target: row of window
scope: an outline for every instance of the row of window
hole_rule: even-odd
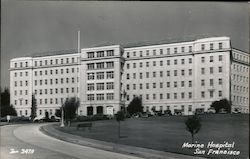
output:
[[[248,63],[249,57],[246,55],[242,55],[237,53],[233,53],[233,56],[234,58]]]
[[[103,51],[91,52],[87,52],[87,58],[103,57],[108,56],[114,56],[114,50],[105,50],[107,51]]]
[[[166,93],[166,95],[164,98],[164,94],[160,93],[157,99],[157,94],[153,93],[152,95],[151,93],[151,99],[150,98],[150,94],[145,94],[145,100],[155,100],[160,99],[160,100],[165,99],[192,99],[192,94],[193,96],[192,92],[178,92],[180,93],[174,92],[176,93]],[[215,91],[211,90],[209,91],[208,92],[209,96],[207,97],[212,98],[214,98],[215,97],[214,92]],[[201,91],[200,93],[200,97],[202,98],[206,98],[206,93],[205,91]],[[222,92],[220,89],[218,92],[218,97],[222,97]],[[127,96],[127,101],[129,101],[131,95],[127,95],[126,98]],[[139,94],[140,98],[144,98],[143,97],[142,93],[140,96]],[[137,95],[133,95],[133,99],[135,96]]]
[[[92,101],[97,100],[98,101],[109,100],[113,100],[114,98],[114,93],[106,93],[106,100],[105,98],[105,94],[87,94],[87,99],[88,101]]]
[[[44,66],[58,64],[62,64],[66,63],[66,64],[70,63],[74,63],[78,60],[77,59],[76,57],[71,57],[73,58],[67,58],[55,59],[45,60],[35,61],[34,64],[36,66]],[[20,62],[18,63],[14,63],[14,67],[17,68],[18,66],[19,63],[19,67],[29,67],[29,66],[28,62]]]
[[[96,90],[105,90],[105,85],[106,85],[106,89],[109,90],[113,90],[114,88],[114,82],[108,82],[105,84],[106,83],[95,83],[97,84],[93,83],[88,83],[87,86],[87,90],[90,91],[95,90],[95,86],[96,88]]]
[[[130,56],[136,57],[138,56],[140,57],[152,55],[155,56],[155,55],[159,55],[168,54],[166,55],[173,54],[189,52],[192,52],[192,46],[187,46],[189,47],[181,46],[183,47],[178,47],[162,49],[158,49],[148,50],[142,51],[142,50],[137,52],[135,51],[130,52],[126,52],[127,58],[130,58]],[[207,50],[214,50],[214,43],[210,43],[209,45],[209,49],[206,45],[207,44],[201,44],[201,49],[202,51]],[[215,48],[217,49],[222,49],[223,47],[222,43],[220,43],[222,42],[218,43],[218,47]]]
[[[72,69],[66,68],[64,69],[59,69],[51,70],[47,70],[41,71],[43,70],[38,71],[34,71],[34,75],[37,76],[39,72],[40,77],[41,76],[46,75],[51,75],[56,74],[54,75],[60,74],[64,74],[65,71],[66,74],[71,73],[75,73],[75,68],[70,68]],[[79,68],[77,68],[77,72],[79,72]]]
[[[75,83],[75,80],[76,78],[72,77],[70,78],[66,77],[68,78],[49,79],[39,80],[34,80],[34,84],[35,86],[40,85],[40,86],[42,85],[46,85],[51,84],[49,85],[56,84],[61,84],[68,83],[66,84],[71,83],[73,83],[71,84]],[[79,78],[77,76],[77,83],[78,81],[79,83]]]
[[[152,106],[151,109],[152,110],[164,111],[164,110],[163,106]],[[184,111],[185,105],[180,105],[180,109],[180,111],[181,109],[183,113]],[[188,111],[191,112],[192,110],[192,105],[188,105]],[[178,108],[179,106],[175,105],[174,104],[171,108],[173,109],[171,110],[176,110],[173,108]],[[144,107],[147,109],[144,111],[149,112],[150,111],[149,106]],[[170,110],[170,106],[168,105],[167,105],[165,110]],[[206,105],[201,105],[203,107]],[[172,113],[174,113],[173,111]]]
[[[107,69],[114,68],[114,62],[112,61],[110,62],[103,62],[93,63],[89,63],[87,64],[87,68],[88,70],[97,69],[102,69],[106,68]]]
[[[95,72],[87,73],[87,79],[89,80],[93,80],[98,79],[96,80],[105,79],[105,73],[106,75],[106,79],[113,79],[114,77],[114,71],[109,71],[105,72],[99,72],[93,73]]]
[[[173,62],[174,65],[178,65],[178,59],[174,59]],[[166,60],[166,65],[171,65],[171,60]],[[146,67],[150,67],[150,62],[148,61],[149,62],[145,62]],[[156,64],[157,66],[156,61],[152,61],[152,66],[156,66]],[[163,66],[163,64],[164,66],[163,61],[159,61],[159,66]],[[142,68],[143,66],[143,62],[139,62],[139,67]],[[193,63],[192,62],[192,58],[189,58],[188,61],[189,64]],[[181,64],[185,64],[185,59],[181,59]],[[130,69],[130,63],[127,63],[127,69]],[[133,63],[133,68],[134,68],[138,67],[135,65],[138,63]]]
[[[189,81],[181,81],[177,82],[177,81],[172,82],[172,87],[174,88],[178,88],[178,84],[179,82],[179,87],[185,87],[185,82],[187,83],[188,87],[192,87],[193,85],[192,81],[191,80]],[[130,90],[130,87],[131,85],[133,90],[139,89],[143,89],[143,83],[139,83],[141,84],[135,85],[137,84],[127,84],[126,87],[127,90]],[[150,88],[150,83],[146,83],[144,84],[145,88],[145,89],[149,89],[154,88],[156,88],[157,83],[151,83],[152,85],[152,87]],[[214,79],[209,79],[209,86],[214,86]],[[171,87],[171,82],[166,82],[166,87],[169,88]],[[201,86],[205,86],[205,79],[202,79],[201,82]],[[222,85],[222,80],[220,77],[218,80],[218,85]],[[159,84],[159,88],[164,88],[163,84],[165,83],[161,82]],[[137,86],[140,88],[136,88],[136,86]]]
[[[247,97],[237,96],[233,96],[233,101],[238,103],[247,104],[248,102],[248,98]]]
[[[248,77],[234,74],[233,76],[232,74],[232,80],[239,82],[247,82],[248,84]]]
[[[237,85],[233,85],[233,90],[236,91],[246,93],[248,93],[248,87],[241,86]]]
[[[233,69],[237,71],[238,73],[238,71],[243,72],[247,72],[248,74],[248,66],[241,65],[237,64],[233,64]]]
[[[74,88],[76,87],[72,87],[70,88],[62,88],[46,89],[35,89],[35,95],[40,94],[38,95],[49,94],[57,94],[62,93],[60,94],[69,93],[78,93],[79,91],[78,87]]]

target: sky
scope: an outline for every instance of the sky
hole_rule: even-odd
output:
[[[145,2],[121,1],[58,1],[25,1],[1,0],[1,88],[9,87],[9,63],[10,59],[24,56],[36,53],[59,50],[64,50],[77,48],[77,31],[81,30],[81,48],[88,47],[98,44],[109,42],[120,44],[125,43],[145,41],[157,41],[172,38],[179,38],[198,35],[227,36],[231,38],[232,46],[238,49],[249,52],[249,4],[246,2],[157,2],[149,1]]]

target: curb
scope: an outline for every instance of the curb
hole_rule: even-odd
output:
[[[65,133],[60,131],[53,128],[52,124],[46,124],[48,125],[43,125],[38,129],[42,132],[47,135],[58,139],[64,141],[84,146],[86,146],[103,150],[108,151],[119,153],[141,157],[147,159],[204,159],[204,157],[199,157],[187,155],[168,152],[159,151],[151,149],[144,148],[132,146],[125,145],[114,143],[96,140],[88,138],[84,138],[79,136],[74,135]]]

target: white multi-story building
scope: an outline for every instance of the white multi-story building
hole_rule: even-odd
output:
[[[10,84],[11,102],[16,109],[19,115],[30,116],[31,98],[33,92],[37,100],[38,106],[37,114],[43,114],[47,111],[53,114],[62,104],[66,98],[76,96],[80,98],[80,106],[77,113],[81,115],[106,114],[114,114],[124,106],[127,106],[132,99],[137,96],[141,97],[144,108],[144,111],[151,111],[153,107],[157,110],[181,111],[185,114],[193,114],[196,110],[207,111],[213,101],[225,98],[232,102],[232,110],[238,110],[244,113],[249,113],[249,54],[239,50],[233,49],[230,44],[230,38],[226,37],[214,37],[210,38],[196,39],[184,41],[164,41],[160,43],[153,44],[119,45],[101,46],[82,49],[80,54],[75,51],[53,52],[48,55],[43,55],[28,57],[16,58],[11,60],[10,67]]]

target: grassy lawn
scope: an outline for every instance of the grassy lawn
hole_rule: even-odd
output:
[[[76,130],[76,123],[73,123],[71,127],[60,128],[58,125],[55,125],[56,128],[64,132],[89,138],[111,142],[117,142],[121,144],[130,145],[163,151],[194,155],[194,149],[182,148],[183,143],[187,142],[191,143],[191,135],[186,129],[185,124],[186,116],[164,116],[162,117],[139,118],[133,119],[127,119],[121,123],[121,132],[122,138],[118,139],[118,124],[115,120],[97,121],[93,122],[93,126],[91,130]],[[205,155],[198,155],[213,158],[247,158],[249,154],[249,115],[241,114],[210,114],[208,115],[201,115],[202,128],[199,133],[195,135],[194,141],[204,144],[206,146],[208,142],[221,143],[225,141],[230,143],[235,142],[235,146],[230,150],[240,150],[240,156],[226,155],[207,155],[207,148]]]

